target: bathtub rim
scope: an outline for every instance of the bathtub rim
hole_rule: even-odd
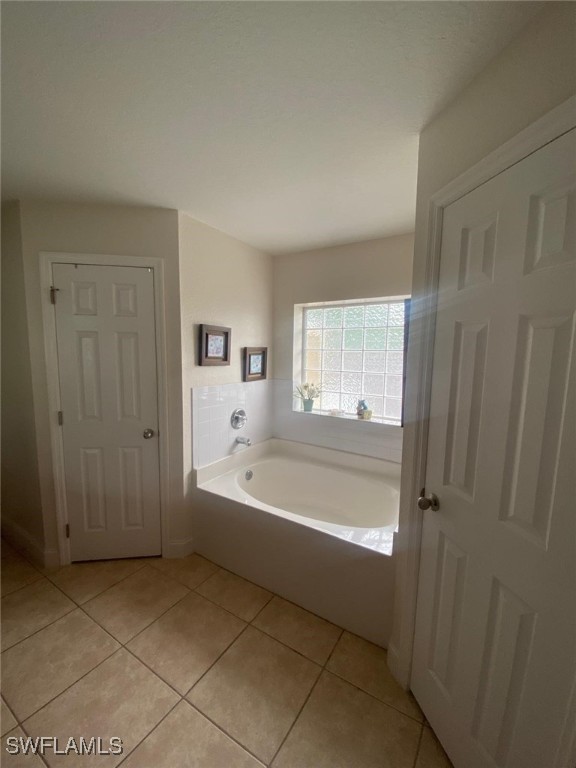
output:
[[[271,438],[248,447],[239,446],[231,455],[193,470],[196,487],[235,469],[240,469],[250,463],[274,456],[296,459],[308,459],[317,464],[331,467],[338,466],[360,473],[376,474],[389,479],[395,489],[400,490],[401,463],[328,448],[277,438]]]

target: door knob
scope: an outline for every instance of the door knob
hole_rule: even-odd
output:
[[[429,509],[433,511],[438,511],[440,507],[439,500],[437,496],[432,493],[427,496],[423,494],[425,494],[425,490],[423,488],[420,496],[418,499],[418,506],[420,510],[425,511]]]
[[[143,431],[143,435],[144,439],[150,439],[153,437],[155,433],[153,429],[148,428]]]

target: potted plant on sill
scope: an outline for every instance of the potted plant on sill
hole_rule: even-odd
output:
[[[321,387],[314,383],[304,383],[296,388],[294,395],[303,401],[303,410],[306,412],[310,412],[313,410],[314,400],[320,396],[321,392]]]

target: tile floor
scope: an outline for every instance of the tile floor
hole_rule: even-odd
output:
[[[195,555],[179,560],[145,559],[74,564],[54,571],[36,569],[8,545],[2,544],[2,742],[9,736],[57,736],[64,745],[69,737],[116,736],[123,740],[123,755],[100,757],[59,756],[48,750],[44,757],[8,755],[3,742],[1,763],[4,768],[102,765],[129,768],[356,768],[450,768],[450,764],[412,696],[404,692],[388,673],[385,651]]]

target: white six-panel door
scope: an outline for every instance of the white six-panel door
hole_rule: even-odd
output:
[[[570,768],[561,739],[572,726],[569,700],[576,673],[576,434],[574,347],[576,295],[576,131],[571,131],[446,208],[444,212],[425,492],[438,495],[441,509],[425,511],[416,629],[412,689],[457,768]]]
[[[53,283],[57,290],[55,307],[64,453],[67,510],[70,529],[71,560],[118,558],[161,554],[159,479],[157,382],[153,271],[147,268],[62,264],[53,264]],[[152,430],[153,434],[146,439],[144,430]]]

